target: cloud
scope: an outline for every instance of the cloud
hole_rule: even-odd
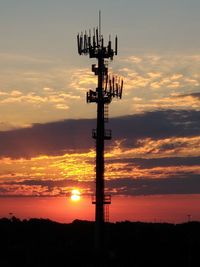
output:
[[[200,83],[200,76],[198,72],[200,65],[199,55],[151,55],[145,54],[147,55],[134,55],[124,58],[120,57],[116,59],[116,63],[114,66],[110,66],[110,71],[115,73],[117,75],[121,75],[124,79],[124,98],[126,101],[126,107],[131,105],[131,97],[134,98],[134,97],[142,99],[142,106],[138,107],[134,105],[132,112],[142,112],[150,110],[154,110],[159,107],[159,108],[166,109],[166,105],[168,100],[168,108],[174,108],[174,106],[170,106],[169,99],[173,93],[183,94],[189,92],[195,92],[199,91]],[[72,71],[70,87],[80,91],[81,92],[96,88],[96,78],[88,68],[81,69],[77,68]],[[187,98],[180,107],[187,108]],[[166,102],[158,101],[166,98]],[[149,103],[149,101],[153,101],[154,99],[155,103]]]
[[[169,88],[170,89],[183,89],[187,87],[192,88],[199,87],[200,83],[200,77],[197,73],[200,63],[198,55],[145,55],[141,56],[132,56],[125,58],[117,59],[121,61],[121,67],[118,71],[126,78],[127,90],[142,88],[146,88],[156,90],[161,89],[161,90]]]
[[[113,163],[108,173],[106,173],[106,192],[115,195],[142,195],[165,194],[200,194],[200,178],[199,180],[200,169],[199,165],[187,165],[187,158],[185,158],[183,166],[175,166],[174,162],[170,167],[163,168],[163,166],[155,167],[150,166],[146,169],[143,165],[131,166],[127,159],[128,165],[124,166],[118,162],[115,163],[119,166],[118,167]],[[95,184],[93,175],[93,178],[89,180],[85,179],[80,180],[67,178],[61,179],[57,177],[51,178],[50,177],[41,179],[34,177],[19,179],[5,180],[0,182],[0,196],[56,196],[69,195],[71,191],[74,187],[79,187],[83,195],[91,195],[94,191]],[[155,164],[159,165],[159,158]],[[166,162],[170,163],[170,161],[166,158]],[[195,160],[199,163],[200,158]],[[140,162],[144,160],[140,158]],[[176,159],[174,159],[177,163]]]
[[[84,95],[89,89],[93,89],[94,90],[97,86],[97,81],[96,77],[89,68],[83,68],[81,69],[74,69],[70,72],[72,73],[71,76],[70,88],[72,88],[81,92],[84,92]]]
[[[116,63],[110,66],[110,72],[123,77],[124,79],[124,87],[122,101],[119,102],[117,106],[112,107],[112,113],[115,116],[123,115],[141,113],[158,110],[175,109],[185,110],[189,109],[200,110],[200,100],[195,95],[199,93],[200,87],[200,76],[198,72],[200,65],[199,55],[151,55],[145,54],[147,55],[134,55],[124,58],[116,58]],[[81,96],[90,89],[95,89],[97,85],[96,78],[88,67],[81,69],[77,68],[72,71],[70,87],[79,92]]]
[[[0,132],[0,136],[2,137],[2,141],[0,145],[1,152],[1,156],[6,157],[32,157],[43,154],[48,155],[52,155],[63,154],[67,151],[74,150],[79,151],[87,150],[93,146],[93,142],[91,139],[91,132],[92,120],[86,120],[70,120],[52,123],[40,124],[34,124],[31,128],[19,129],[10,131]]]
[[[18,123],[20,124],[16,123],[2,122],[0,122],[0,131],[10,131],[12,128],[12,130],[22,128],[26,128],[31,127],[31,124],[29,124],[23,123],[25,124]]]
[[[181,97],[192,97],[197,99],[198,101],[200,98],[200,92],[196,92],[198,93],[192,93],[184,95],[178,95]]]
[[[200,156],[196,156],[198,157],[171,157],[151,158],[125,158],[111,159],[107,159],[107,164],[112,164],[116,163],[119,164],[121,163],[130,165],[135,166],[142,169],[149,169],[159,167],[167,167],[180,166],[178,167],[187,166],[200,166]]]
[[[35,122],[44,122],[57,120],[65,118],[70,118],[74,113],[74,117],[79,117],[79,114],[73,112],[73,104],[80,106],[80,105],[86,102],[81,103],[80,99],[80,95],[78,91],[72,91],[70,84],[71,70],[64,60],[57,60],[50,58],[43,58],[31,57],[28,55],[0,54],[0,104],[0,122],[12,125],[16,124],[24,126],[26,124],[31,124]]]
[[[124,152],[124,155],[131,155],[135,157],[151,157],[174,156],[172,155],[181,156],[195,156],[200,154],[200,137],[198,136],[196,137],[180,137],[178,138],[174,137],[157,140],[155,140],[151,138],[140,139],[136,142],[135,146],[133,140],[132,143],[132,148],[128,141],[128,147],[126,146],[127,142],[126,140],[121,142],[120,145],[119,149],[120,153]]]
[[[143,194],[198,193],[198,178],[200,174],[200,112],[192,110],[164,110],[114,118],[110,120],[110,125],[113,131],[113,141],[106,143],[105,163],[106,161],[105,174],[107,191],[113,194],[138,195]],[[0,187],[1,195],[13,195],[55,196],[68,194],[74,185],[81,187],[83,194],[91,194],[94,188],[95,173],[94,169],[95,161],[95,144],[91,137],[91,129],[96,127],[96,119],[78,119],[76,120],[68,120],[43,124],[35,124],[28,128],[9,131],[0,132],[0,151],[1,155],[0,162]]]
[[[135,196],[138,195],[151,195],[174,194],[200,194],[200,182],[199,175],[191,174],[186,177],[183,173],[183,176],[175,177],[170,177],[166,179],[150,179],[142,178],[137,180],[124,178],[113,180],[108,181],[108,191],[112,192],[112,194],[131,195]],[[113,193],[113,188],[115,189]]]
[[[153,154],[159,154],[167,152],[174,154],[181,150],[196,152],[191,148],[194,147],[199,154],[199,141],[200,129],[199,120],[200,112],[191,110],[186,111],[168,110],[163,111],[156,111],[110,119],[110,127],[113,131],[113,140],[106,145],[110,149],[115,149],[115,154],[117,148],[124,150],[127,149],[132,149],[138,156],[142,153]],[[34,157],[40,155],[61,155],[65,153],[77,151],[80,152],[87,151],[94,148],[94,142],[91,137],[91,130],[96,127],[96,121],[93,119],[78,119],[76,120],[68,120],[43,124],[35,124],[29,128],[19,129],[8,131],[0,132],[0,137],[1,141],[0,148],[0,157],[12,157],[16,158],[23,157]]]
[[[49,58],[43,58],[39,59],[25,55],[15,55],[1,54],[0,73],[0,81],[1,85],[0,92],[0,115],[0,122],[12,125],[17,124],[22,126],[36,122],[45,123],[43,122],[59,120],[66,118],[91,118],[93,115],[94,105],[85,105],[85,93],[90,89],[96,90],[97,84],[97,78],[91,71],[90,66],[84,68],[67,66],[64,60],[56,61]],[[120,57],[116,58],[115,64],[110,64],[109,71],[124,78],[124,83],[123,100],[118,102],[118,105],[112,105],[112,116],[142,113],[149,111],[154,111],[160,109],[190,109],[199,110],[200,105],[199,100],[195,94],[199,94],[200,82],[200,77],[199,73],[200,61],[198,55],[147,55],[136,54],[125,58]],[[11,112],[14,116],[10,116]]]
[[[113,118],[110,122],[111,127],[114,133],[114,137],[117,139],[126,139],[126,142],[123,144],[129,146],[129,141],[131,141],[131,146],[133,146],[132,140],[144,139],[149,138],[156,139],[163,139],[171,137],[180,137],[199,136],[200,132],[200,127],[199,120],[200,112],[191,110],[156,110],[158,111],[147,112],[142,114],[138,114],[116,118]]]
[[[62,91],[57,90],[56,92],[53,88],[48,88],[44,88],[43,93],[39,95],[34,92],[30,92],[26,94],[18,90],[14,90],[8,93],[4,92],[1,92],[0,97],[0,104],[18,104],[16,103],[25,104],[31,104],[38,105],[38,106],[42,104],[51,104],[55,106],[53,107],[60,109],[60,106],[69,108],[68,107],[65,103],[69,100],[73,99],[74,100],[80,99],[80,96],[76,95],[74,95],[71,93],[66,93]]]
[[[93,181],[83,181],[80,183],[76,182],[78,181],[67,179],[69,180],[37,180],[33,179],[33,180],[29,179],[31,180],[17,181],[10,181],[2,183],[2,185],[0,182],[0,196],[6,195],[19,196],[62,196],[71,195],[71,191],[76,187],[81,185],[81,195],[85,195],[92,194],[92,189],[94,188],[94,184]]]
[[[133,114],[110,119],[110,127],[113,132],[113,140],[106,143],[106,184],[108,191],[118,194],[136,195],[143,194],[194,193],[199,193],[199,182],[198,178],[200,173],[199,161],[200,149],[200,96],[199,92],[200,78],[199,73],[200,59],[199,55],[173,55],[169,56],[151,55],[136,55],[126,58],[121,58],[112,66],[111,71],[123,77],[125,82],[123,100],[118,106],[112,105],[112,114]],[[84,193],[91,193],[94,179],[95,144],[91,137],[91,129],[96,128],[96,121],[92,119],[74,119],[58,121],[61,117],[87,117],[91,116],[91,112],[85,104],[83,97],[88,89],[96,89],[96,78],[88,68],[81,68],[67,69],[65,65],[59,66],[58,61],[54,67],[54,62],[18,56],[12,57],[0,55],[3,60],[11,65],[2,70],[0,76],[1,85],[0,92],[1,113],[2,117],[0,126],[4,131],[0,133],[0,195],[33,195],[38,196],[67,194],[75,184],[79,184]],[[20,123],[15,119],[18,111],[20,119],[24,116],[24,120],[21,124],[30,127],[22,129],[16,129]],[[57,121],[45,124],[41,118],[45,113],[49,119]],[[37,117],[32,117],[32,113],[36,113]],[[35,120],[43,123],[34,124]],[[7,130],[11,128],[16,128],[11,131]],[[54,114],[58,114],[55,120]],[[2,119],[7,116],[6,121]],[[21,112],[18,107],[22,107]]]
[[[149,102],[143,101],[140,98],[139,102],[136,98],[133,98],[134,106],[133,104],[133,109],[137,110],[138,112],[144,110],[148,110],[150,111],[158,109],[189,109],[200,110],[200,98],[198,97],[198,93],[183,95],[173,93],[170,96],[158,99],[149,100]]]

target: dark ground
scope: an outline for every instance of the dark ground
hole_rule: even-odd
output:
[[[55,267],[68,266],[72,267],[77,266],[83,267],[88,266],[95,266],[95,260],[93,244],[94,223],[85,221],[80,221],[76,220],[70,224],[60,224],[49,220],[33,219],[21,221],[14,217],[10,220],[4,218],[0,219],[0,267]],[[160,267],[196,267],[200,266],[200,222],[192,222],[181,224],[152,223],[130,222],[120,222],[118,223],[110,223],[106,225],[106,253],[104,257],[104,263],[97,266],[147,267],[149,266]]]

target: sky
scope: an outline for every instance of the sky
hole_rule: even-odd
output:
[[[71,1],[57,0],[25,0],[0,0],[0,151],[0,194],[3,207],[9,197],[13,200],[22,197],[22,203],[28,196],[34,202],[36,198],[68,197],[73,188],[79,188],[83,197],[88,198],[94,191],[94,180],[95,144],[91,137],[91,129],[95,127],[96,108],[94,104],[87,104],[85,100],[86,91],[96,88],[96,78],[91,71],[91,66],[96,61],[84,56],[79,56],[77,51],[76,36],[79,32],[92,29],[98,25],[98,14],[100,9],[102,14],[102,32],[106,41],[110,33],[113,40],[117,33],[119,41],[119,53],[109,65],[109,71],[124,78],[124,88],[122,101],[114,100],[109,107],[110,120],[107,127],[113,130],[113,140],[106,142],[106,167],[106,191],[114,196],[127,199],[136,198],[146,203],[159,203],[168,202],[170,207],[178,203],[176,207],[180,209],[180,199],[184,199],[189,213],[193,213],[195,218],[200,219],[199,197],[200,191],[200,38],[198,34],[200,22],[199,12],[200,4],[199,0],[134,0]],[[6,207],[0,214],[5,216],[12,208]],[[118,219],[126,219],[128,214],[121,216],[118,212]],[[19,213],[24,208],[21,203],[17,209]],[[195,203],[195,211],[189,204]],[[159,215],[152,214],[151,220]],[[145,218],[141,212],[139,219]],[[135,207],[132,200],[133,214]],[[170,216],[164,218],[168,220]]]

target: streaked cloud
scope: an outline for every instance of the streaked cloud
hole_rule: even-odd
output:
[[[189,110],[165,110],[114,118],[109,121],[114,133],[113,141],[107,144],[105,153],[106,171],[105,175],[107,191],[113,194],[137,195],[144,194],[163,194],[174,193],[177,189],[177,193],[200,193],[194,185],[200,174],[200,138],[199,111]],[[29,128],[0,132],[1,143],[0,148],[1,155],[0,164],[0,195],[9,195],[16,196],[21,195],[48,196],[67,195],[74,186],[79,186],[84,194],[92,194],[94,187],[94,173],[95,158],[94,143],[90,134],[92,129],[95,125],[95,120],[87,119],[84,120],[69,120],[51,123],[33,125]],[[177,184],[170,191],[170,186],[175,183]],[[199,98],[198,94],[194,97]]]
[[[0,116],[0,122],[5,125],[29,125],[36,122],[42,123],[67,118],[89,118],[94,117],[94,106],[85,104],[85,94],[90,89],[96,90],[97,84],[96,76],[92,72],[90,66],[78,67],[67,65],[64,60],[57,60],[50,58],[41,58],[25,55],[1,54],[2,62],[7,62],[7,64],[0,64],[1,73],[0,74],[0,101],[1,105],[0,110],[4,116]],[[110,72],[124,77],[124,85],[123,100],[118,102],[118,105],[112,105],[111,116],[127,115],[160,109],[190,109],[199,110],[199,100],[194,94],[199,93],[200,83],[200,77],[199,73],[200,63],[200,59],[199,55],[185,55],[187,54],[177,55],[169,54],[164,55],[154,54],[155,55],[145,54],[143,55],[137,54],[126,57],[116,58],[115,64],[109,63]],[[8,116],[15,109],[14,116]],[[26,114],[23,109],[27,110]]]
[[[63,91],[59,91],[52,88],[48,88],[44,88],[42,92],[44,92],[42,94],[38,95],[34,92],[30,92],[26,94],[18,90],[14,90],[9,93],[8,93],[1,91],[0,94],[0,104],[9,104],[7,103],[14,104],[19,103],[23,104],[24,103],[40,105],[44,103],[56,104],[55,108],[57,104],[63,104],[72,99],[77,100],[75,99],[80,99],[80,96],[76,95],[74,95],[71,93],[67,93]]]
[[[79,91],[84,93],[84,94],[90,89],[96,90],[97,84],[96,78],[92,72],[91,69],[87,68],[82,68],[80,69],[73,69],[72,72],[70,86],[70,88],[72,88]]]
[[[174,155],[179,156],[196,156],[200,155],[200,136],[195,136],[197,137],[180,137],[178,138],[174,137],[157,140],[150,138],[142,139],[138,139],[136,143],[133,142],[133,148],[124,148],[123,145],[123,140],[121,143],[119,148],[118,146],[118,150],[114,150],[113,156],[115,155],[122,154],[123,152],[124,157],[128,156],[137,157],[151,158],[156,157],[166,157],[171,156],[173,157]],[[126,140],[124,140],[124,143],[126,143]]]
[[[163,153],[174,154],[179,152],[183,153],[184,147],[189,147],[191,143],[191,150],[186,149],[184,153],[195,153],[192,149],[193,146],[198,154],[198,145],[200,132],[199,119],[199,111],[189,110],[163,110],[138,114],[110,119],[110,126],[114,134],[114,138],[107,146],[109,151],[114,150],[115,154],[123,152],[127,149],[136,156],[139,156],[143,154],[156,156],[156,152],[159,156]],[[96,121],[93,119],[82,119],[72,120],[73,119],[43,124],[35,124],[28,128],[20,129],[9,131],[0,132],[1,143],[0,146],[0,157],[6,157],[17,158],[21,157],[25,158],[29,158],[41,155],[61,155],[68,151],[75,152],[84,152],[94,148],[94,143],[91,137],[91,129],[96,127]]]
[[[158,99],[154,99],[147,101],[140,98],[133,97],[132,111],[139,112],[137,113],[143,112],[143,110],[149,111],[165,109],[184,109],[182,110],[188,109],[188,110],[192,109],[196,110],[200,110],[200,102],[199,93],[194,93],[185,95],[185,94],[182,95],[177,93],[173,93],[167,97],[160,98]]]
[[[146,55],[137,57],[137,61],[133,56],[121,59],[121,65],[125,66],[118,70],[126,79],[127,89],[138,89],[138,87],[152,89],[160,89],[164,90],[171,89],[180,89],[184,90],[199,87],[200,83],[200,76],[197,71],[199,67],[200,63],[199,55]]]
[[[110,67],[111,72],[121,76],[124,78],[124,85],[123,100],[120,109],[121,114],[130,114],[139,113],[161,109],[190,109],[199,110],[200,102],[193,94],[198,93],[200,89],[200,77],[198,70],[200,67],[200,59],[199,55],[172,55],[140,55],[130,56],[126,58],[117,58],[115,64],[111,64]],[[90,68],[84,68],[82,69],[74,69],[71,78],[70,87],[78,91],[82,94],[89,89],[96,89],[96,78],[91,71]],[[113,114],[119,115],[117,108],[113,108]]]
[[[58,156],[35,158],[27,160],[16,160],[6,159],[11,162],[7,167],[7,176],[5,173],[6,158],[3,163],[0,164],[4,173],[0,175],[0,186],[1,196],[28,196],[60,196],[70,194],[72,187],[79,187],[84,195],[92,194],[95,184],[94,179],[95,175],[94,170],[94,153],[79,154],[81,155],[70,154],[66,154],[62,156]],[[134,159],[130,157],[124,161],[123,154],[113,162],[106,159],[106,189],[108,193],[131,195],[183,193],[186,194],[200,193],[198,185],[199,181],[200,169],[199,165],[200,157],[192,158],[185,157],[179,158],[157,158],[156,165],[148,165],[147,159]],[[18,172],[9,173],[13,167],[14,172],[22,169]],[[163,168],[165,161],[167,165]],[[15,170],[14,165],[18,167]],[[194,160],[192,164],[190,163]]]
[[[112,194],[123,195],[135,195],[133,196],[142,195],[155,195],[178,194],[199,194],[200,182],[199,175],[195,175],[190,174],[188,177],[182,176],[179,173],[180,177],[169,177],[163,180],[157,179],[152,179],[140,177],[142,178],[137,180],[133,179],[123,178],[115,180],[110,180],[108,183],[108,191],[112,192]]]

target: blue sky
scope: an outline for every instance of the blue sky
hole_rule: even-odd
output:
[[[101,9],[103,18],[103,27],[105,34],[110,33],[118,33],[122,47],[120,52],[124,54],[127,49],[133,53],[138,50],[142,52],[152,51],[173,52],[190,52],[199,51],[200,41],[198,34],[200,20],[199,16],[200,4],[198,0],[170,0],[166,1],[162,0],[148,0],[132,1],[128,0],[114,1],[66,1],[62,0],[54,1],[50,0],[32,1],[19,0],[15,0],[0,1],[1,13],[1,50],[5,52],[11,52],[26,53],[44,56],[55,56],[62,54],[75,55],[73,50],[74,44],[74,35],[80,30],[95,26],[98,20],[98,10]]]

